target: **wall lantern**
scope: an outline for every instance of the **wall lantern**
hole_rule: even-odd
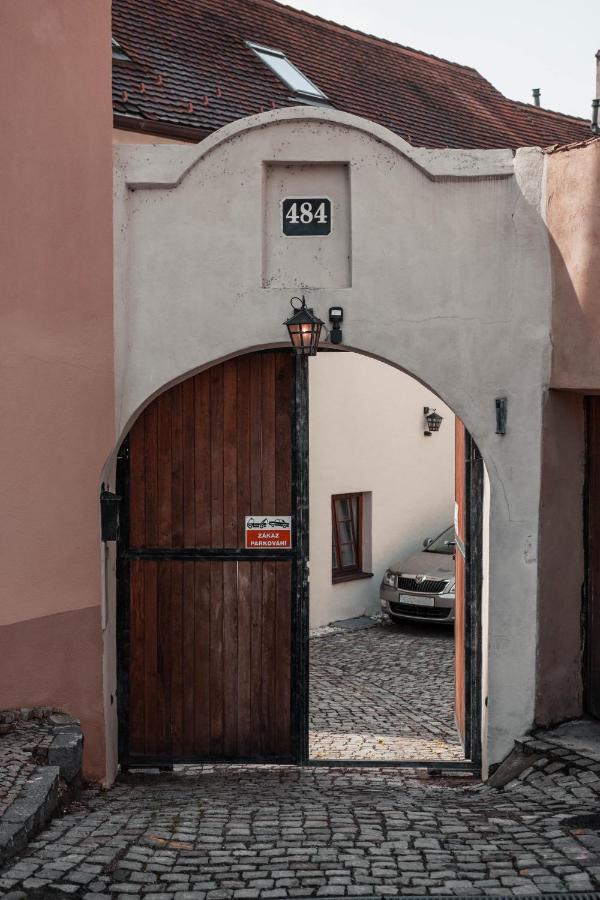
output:
[[[307,307],[304,296],[294,297],[290,300],[290,304],[295,311],[293,315],[285,321],[292,344],[298,354],[310,356],[316,355],[324,323],[314,313],[312,308]]]
[[[423,431],[425,436],[429,436],[434,432],[439,432],[443,417],[437,413],[435,409],[430,410],[430,407],[424,407],[424,414],[427,430]]]

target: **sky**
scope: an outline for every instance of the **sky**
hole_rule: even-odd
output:
[[[600,0],[502,0],[498,3],[486,0],[342,0],[283,0],[287,4],[369,33],[475,68],[508,98],[532,103],[532,88],[541,88],[541,106],[586,118],[591,116],[591,101],[596,92],[595,53],[600,47]]]

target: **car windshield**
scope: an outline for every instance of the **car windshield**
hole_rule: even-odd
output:
[[[454,526],[451,526],[432,541],[432,543],[426,548],[426,552],[438,553],[452,555],[455,550],[455,533]]]

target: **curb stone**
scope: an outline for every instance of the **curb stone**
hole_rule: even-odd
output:
[[[47,823],[61,803],[61,785],[75,792],[80,786],[83,749],[83,736],[79,724],[66,715],[56,715],[53,729],[54,735],[47,751],[47,764],[37,766],[24,784],[20,794],[4,811],[0,819],[0,867],[26,847],[31,837]]]
[[[55,766],[44,766],[36,769],[33,775],[26,784],[22,793],[5,812],[0,823],[0,866],[27,845],[29,839],[50,817],[58,805],[60,769]]]
[[[58,767],[60,771],[60,776],[70,785],[81,772],[83,745],[83,736],[78,726],[65,725],[56,733],[48,750],[48,763],[50,767]]]

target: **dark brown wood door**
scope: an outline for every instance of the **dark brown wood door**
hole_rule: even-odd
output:
[[[466,505],[467,496],[466,485],[466,468],[465,463],[466,437],[464,423],[457,417],[455,421],[455,524],[456,532],[455,573],[456,577],[455,594],[455,712],[457,727],[464,746],[466,735],[466,688],[465,677],[466,657],[465,634],[466,598],[465,591]]]
[[[294,362],[292,354],[273,351],[242,356],[214,367],[170,389],[153,401],[137,420],[129,434],[129,537],[126,552],[128,576],[128,651],[125,667],[127,694],[126,747],[122,741],[122,762],[217,759],[291,759],[295,753],[292,729],[292,582],[296,559],[293,551],[253,551],[244,549],[245,516],[292,515],[292,443],[294,387]]]
[[[600,718],[600,397],[587,397],[587,570],[586,608],[585,613],[584,682],[584,699],[585,711],[596,718]]]

